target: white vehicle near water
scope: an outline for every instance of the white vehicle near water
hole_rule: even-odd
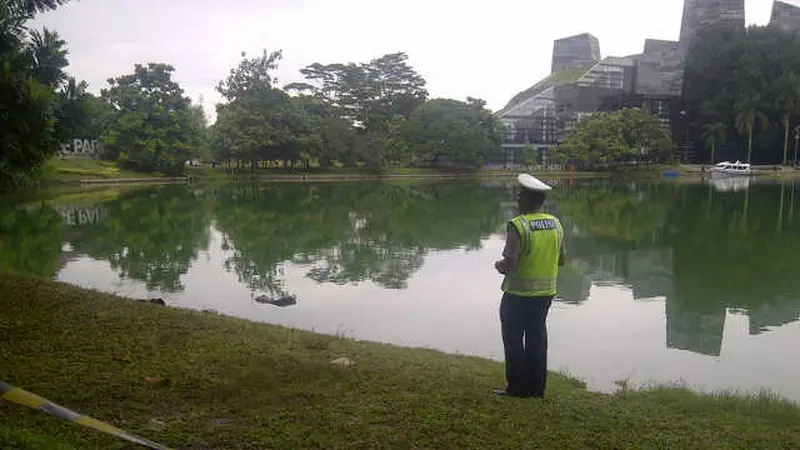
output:
[[[710,168],[711,175],[726,176],[749,176],[754,174],[749,163],[743,163],[737,160],[734,164],[727,161],[718,163]]]

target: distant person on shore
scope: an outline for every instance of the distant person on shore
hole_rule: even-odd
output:
[[[546,322],[548,311],[557,292],[557,278],[559,269],[564,263],[563,229],[558,217],[542,212],[547,192],[553,188],[527,173],[517,177],[520,188],[518,199],[519,214],[508,223],[506,244],[502,254],[503,259],[495,263],[496,271],[505,276],[502,285],[503,294],[500,307],[500,317],[505,357],[506,388],[492,391],[497,394],[519,397],[544,398],[547,375],[547,352],[548,344]]]

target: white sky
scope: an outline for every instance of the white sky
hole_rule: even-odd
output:
[[[302,79],[298,70],[312,63],[360,62],[401,50],[409,54],[409,63],[427,80],[430,96],[465,100],[468,95],[484,99],[492,110],[500,109],[516,93],[549,74],[553,39],[589,31],[599,39],[602,56],[620,56],[641,52],[645,38],[678,40],[683,0],[503,0],[466,2],[453,0],[225,0],[74,0],[59,10],[41,15],[31,25],[37,28],[43,25],[56,30],[68,42],[70,65],[67,69],[74,77],[88,81],[92,92],[99,93],[108,78],[131,72],[135,63],[168,62],[176,68],[174,76],[195,103],[203,95],[205,109],[213,121],[215,103],[221,99],[213,88],[240,61],[240,52],[257,53],[282,49],[284,57],[277,73],[280,85]],[[772,0],[747,0],[747,24],[766,24],[769,19]]]

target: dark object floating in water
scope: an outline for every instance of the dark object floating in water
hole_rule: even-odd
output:
[[[266,304],[270,304],[275,306],[284,307],[293,305],[297,303],[295,295],[287,295],[276,298],[271,298],[265,295],[260,295],[255,297],[255,301],[259,303]]]

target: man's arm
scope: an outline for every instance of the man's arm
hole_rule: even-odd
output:
[[[558,264],[561,268],[565,265],[566,261],[566,251],[564,243],[562,242],[560,247],[560,251]]]
[[[495,267],[499,273],[506,275],[513,270],[517,262],[519,251],[520,241],[520,237],[516,228],[510,222],[507,227],[507,236],[505,246],[502,253],[503,259],[495,263]]]

